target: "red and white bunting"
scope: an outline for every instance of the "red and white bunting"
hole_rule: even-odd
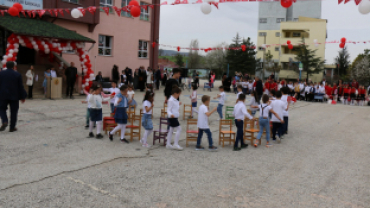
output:
[[[362,0],[354,0],[357,6]]]
[[[159,5],[168,5],[167,1],[163,2]]]
[[[211,5],[214,5],[218,10],[218,2],[210,2]]]
[[[154,9],[154,5],[150,5],[148,6],[152,9]]]
[[[97,8],[92,6],[90,7],[88,7],[88,11],[93,15],[95,15],[95,13]]]
[[[121,13],[122,9],[120,9],[115,6],[113,6],[113,8],[116,12],[118,16],[121,16]]]
[[[338,0],[338,4],[342,3],[344,1],[342,0]]]
[[[200,4],[204,2],[202,0],[198,0],[193,4]]]
[[[71,10],[69,9],[65,9],[63,10],[69,14],[71,13]]]
[[[122,11],[126,12],[130,12],[129,7],[127,6],[125,7],[124,8],[123,6]]]
[[[188,0],[184,0],[180,3],[183,4],[188,4]]]
[[[141,8],[146,9],[144,10],[148,11],[148,5],[141,5]]]
[[[23,17],[27,17],[26,14],[27,13],[23,10],[20,12],[25,16]]]
[[[37,10],[37,14],[38,13],[40,18],[44,15],[46,11],[44,10]]]
[[[109,17],[110,8],[108,7],[102,7],[102,8]]]
[[[58,16],[58,9],[55,9],[53,10],[56,17]]]
[[[82,8],[78,8],[78,9],[83,15],[84,17],[86,13],[86,9]]]
[[[50,13],[51,16],[53,16],[53,10],[49,9],[45,10]]]
[[[64,10],[62,9],[58,9],[58,11],[64,18]]]
[[[4,12],[6,12],[4,10],[0,10],[1,15],[4,16]]]
[[[345,0],[344,3],[345,4],[349,2],[351,0]]]

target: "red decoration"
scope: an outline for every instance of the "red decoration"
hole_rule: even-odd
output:
[[[345,43],[346,42],[346,38],[344,37],[342,38],[341,39],[341,43]]]
[[[362,0],[354,0],[357,6]]]
[[[107,15],[109,15],[109,9],[110,11],[109,7],[102,7],[103,11],[104,10]]]
[[[88,11],[93,15],[94,15],[96,11],[96,7],[88,7]]]
[[[23,10],[21,11],[20,12],[25,16],[23,17],[27,17],[25,11]]]
[[[180,47],[178,45],[177,50],[178,51],[180,51]]]
[[[132,7],[130,12],[133,17],[139,17],[141,13],[141,10],[139,6],[134,6]],[[131,0],[130,4],[132,2]]]
[[[243,52],[246,51],[246,46],[245,45],[241,45],[241,48]]]
[[[70,9],[65,9],[63,10],[69,14],[71,13]]]
[[[163,2],[159,5],[167,5],[168,4],[166,0],[165,2]]]
[[[345,47],[345,43],[340,43],[339,46],[340,48],[344,48]]]
[[[213,2],[213,1],[209,3],[212,5],[214,5],[218,10],[218,4],[220,3],[216,2]]]
[[[12,16],[19,16],[19,10],[15,7],[11,7],[8,9],[8,13]]]
[[[58,16],[58,9],[55,9],[53,10],[56,17]]]
[[[344,1],[342,0],[338,0],[338,4],[342,3]]]
[[[194,3],[199,4],[204,2],[202,0],[198,0]]]
[[[180,3],[183,4],[188,4],[188,0],[184,0]]]
[[[52,17],[53,15],[53,10],[49,9],[47,10],[45,10],[49,12]]]
[[[291,44],[289,44],[288,47],[289,49],[293,49],[293,45]]]
[[[287,42],[288,45],[292,43],[291,42],[289,39]]]
[[[43,15],[43,13],[44,15],[46,11],[44,10],[37,10],[37,12],[41,18]]]
[[[17,8],[19,12],[23,10],[23,6],[19,3],[15,3],[14,2],[13,7]]]
[[[26,11],[29,17],[32,18],[32,11]]]
[[[345,0],[344,4],[348,3],[350,0]]]
[[[289,8],[292,4],[293,3],[292,0],[281,0],[280,2],[282,7],[287,8]]]
[[[154,47],[155,49],[156,44],[154,41],[152,44],[153,49]]]
[[[120,9],[115,6],[113,6],[113,8],[116,12],[118,16],[121,16],[121,13],[122,9]]]
[[[132,0],[131,2],[130,0],[129,6],[140,6],[138,2],[136,0]]]
[[[154,9],[154,5],[150,5],[148,6],[152,9]]]
[[[78,8],[78,9],[83,15],[84,17],[86,13],[86,10],[83,8]]]
[[[141,5],[141,8],[146,9],[144,10],[148,11],[148,5]]]

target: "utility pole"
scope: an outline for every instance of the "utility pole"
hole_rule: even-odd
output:
[[[265,72],[264,74],[266,65],[265,61],[266,63],[266,47],[263,49],[263,61],[262,76],[262,80],[264,80]],[[264,35],[264,46],[266,46],[266,41],[267,32],[265,32]]]

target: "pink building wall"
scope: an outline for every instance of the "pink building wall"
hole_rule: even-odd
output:
[[[88,24],[79,23],[61,19],[58,19],[53,23],[95,40],[96,42],[92,49],[88,52],[89,54],[93,70],[95,75],[101,70],[103,77],[111,77],[111,71],[114,64],[118,66],[120,71],[128,67],[134,70],[140,66],[144,66],[146,69],[149,65],[149,50],[151,44],[148,45],[148,54],[147,58],[139,58],[138,55],[139,40],[147,41],[150,42],[151,21],[140,20],[140,18],[132,18],[123,16],[119,17],[116,12],[110,13],[108,17],[105,12],[100,12],[100,24],[97,25],[92,33],[88,32]],[[113,36],[112,51],[112,56],[104,56],[98,55],[98,43],[99,35]],[[81,67],[78,55],[68,54],[63,53],[63,58],[68,62],[75,62],[80,73],[81,71]],[[120,8],[122,4],[120,0],[114,1],[114,5]],[[84,48],[88,51],[93,44],[87,43]],[[142,1],[150,5],[151,1]]]

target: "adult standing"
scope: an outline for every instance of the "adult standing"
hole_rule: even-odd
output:
[[[119,75],[118,66],[116,65],[114,65],[112,69],[112,80],[117,84],[119,80]]]
[[[51,76],[51,72],[50,68],[47,68],[44,73],[44,82],[43,80],[44,93],[45,99],[47,94],[48,83],[47,78],[50,78]]]
[[[195,78],[195,82],[198,88],[199,88],[199,73],[197,70]]]
[[[0,116],[2,120],[2,126],[0,127],[0,131],[4,131],[8,125],[7,108],[8,104],[10,107],[11,118],[10,127],[10,132],[17,131],[16,124],[17,120],[17,116],[19,108],[19,99],[23,104],[27,95],[27,94],[23,86],[22,75],[14,70],[14,62],[7,62],[6,65],[7,70],[1,71],[0,74]]]
[[[26,74],[27,79],[26,84],[28,87],[28,99],[32,99],[33,97],[33,92],[32,94],[34,81],[35,76],[34,69],[33,65],[32,64]]]
[[[146,73],[146,84],[147,88],[153,88],[153,72],[150,67],[148,67]]]
[[[161,71],[159,65],[158,68],[155,73],[156,83],[155,82],[156,86],[156,89],[159,90],[160,83],[161,77]]]
[[[261,99],[263,92],[263,84],[261,80],[260,81],[259,77],[256,77],[256,86],[257,98],[256,102],[258,102],[259,103]]]
[[[165,86],[166,85],[167,77],[167,72],[168,74],[167,69],[165,69],[163,74],[162,85]]]
[[[73,94],[74,86],[76,81],[77,73],[77,69],[74,64],[74,62],[71,62],[70,67],[67,68],[65,72],[66,79],[67,81],[66,98],[74,99],[73,98]]]
[[[133,80],[134,78],[133,84],[134,82],[134,89],[138,89],[139,77],[139,69],[137,69],[139,68],[135,69],[134,76]]]
[[[125,69],[126,81],[126,85],[132,84],[133,80],[132,74],[133,76],[132,69],[127,67]]]
[[[50,70],[51,76],[51,78],[57,78],[57,74],[54,67],[51,67],[51,72]]]
[[[142,65],[139,69],[139,73],[138,88],[139,88],[141,92],[143,92],[145,88],[146,76],[146,71],[144,67]]]
[[[95,81],[97,82],[101,82],[99,83],[103,82],[102,72],[100,71],[99,71],[97,76],[95,77]]]

